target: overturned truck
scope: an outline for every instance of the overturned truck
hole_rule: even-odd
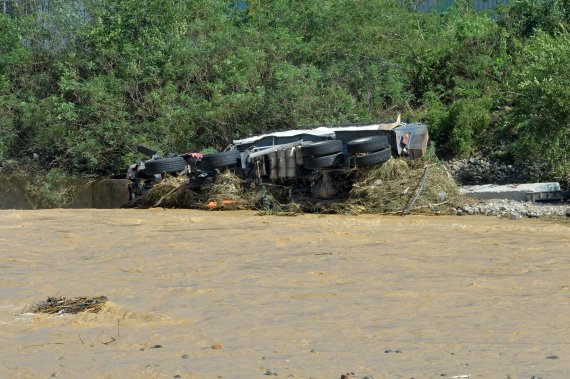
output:
[[[353,184],[354,172],[360,168],[380,165],[394,157],[422,158],[425,153],[429,136],[426,125],[417,123],[409,124],[401,123],[398,117],[397,122],[321,126],[311,128],[278,132],[236,140],[223,152],[203,155],[199,153],[169,154],[161,156],[154,150],[141,146],[136,147],[138,151],[150,158],[130,166],[127,173],[129,184],[129,199],[133,201],[143,195],[168,175],[185,178],[188,188],[198,192],[212,183],[221,172],[230,171],[251,185],[275,184],[287,187],[290,193],[307,195],[319,199],[333,199],[347,195]]]

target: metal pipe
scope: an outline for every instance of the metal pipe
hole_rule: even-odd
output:
[[[296,175],[296,150],[294,147],[286,150],[285,149],[286,161],[286,177],[289,178],[294,178]]]
[[[281,150],[300,145],[304,142],[301,140],[291,143],[273,146],[268,148],[250,153],[249,158],[250,160],[256,157],[264,155]]]
[[[277,164],[278,178],[285,178],[287,175],[287,167],[286,150],[281,150],[277,151]]]

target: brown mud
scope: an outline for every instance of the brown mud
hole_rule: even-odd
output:
[[[0,211],[0,378],[70,377],[95,378],[246,378],[265,377],[267,370],[281,377],[314,378],[338,378],[347,371],[379,378],[439,378],[470,374],[472,378],[565,378],[570,371],[570,226],[531,219],[513,221],[481,216],[468,217],[300,215],[295,217],[257,216],[252,212],[219,212],[153,209],[149,210],[72,210]],[[52,296],[107,296],[109,300],[100,313],[71,315],[20,314],[32,304]]]

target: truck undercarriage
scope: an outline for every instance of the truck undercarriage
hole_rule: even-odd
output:
[[[393,157],[421,158],[425,153],[429,136],[426,124],[405,124],[398,121],[393,123],[353,124],[349,125],[323,126],[305,129],[284,131],[236,140],[224,152],[203,155],[199,153],[171,154],[161,156],[154,150],[141,146],[136,150],[150,158],[130,166],[127,173],[129,184],[129,197],[131,201],[143,196],[167,175],[185,178],[188,189],[199,192],[203,187],[210,185],[221,172],[230,171],[250,185],[277,184],[288,188],[291,195],[300,194],[318,199],[332,199],[346,195],[352,187],[355,172],[359,169],[383,164]]]

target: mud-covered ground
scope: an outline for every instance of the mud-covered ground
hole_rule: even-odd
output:
[[[471,378],[566,378],[570,370],[570,226],[535,219],[509,220],[481,216],[407,217],[304,215],[293,217],[258,216],[250,212],[214,212],[154,209],[150,210],[74,210],[0,211],[0,378],[74,377],[91,378],[262,378],[267,373],[283,377],[312,378],[338,378],[346,372],[377,378],[439,378],[470,374]],[[110,300],[100,314],[60,315],[22,314],[28,305],[51,296],[93,296],[106,295]]]

